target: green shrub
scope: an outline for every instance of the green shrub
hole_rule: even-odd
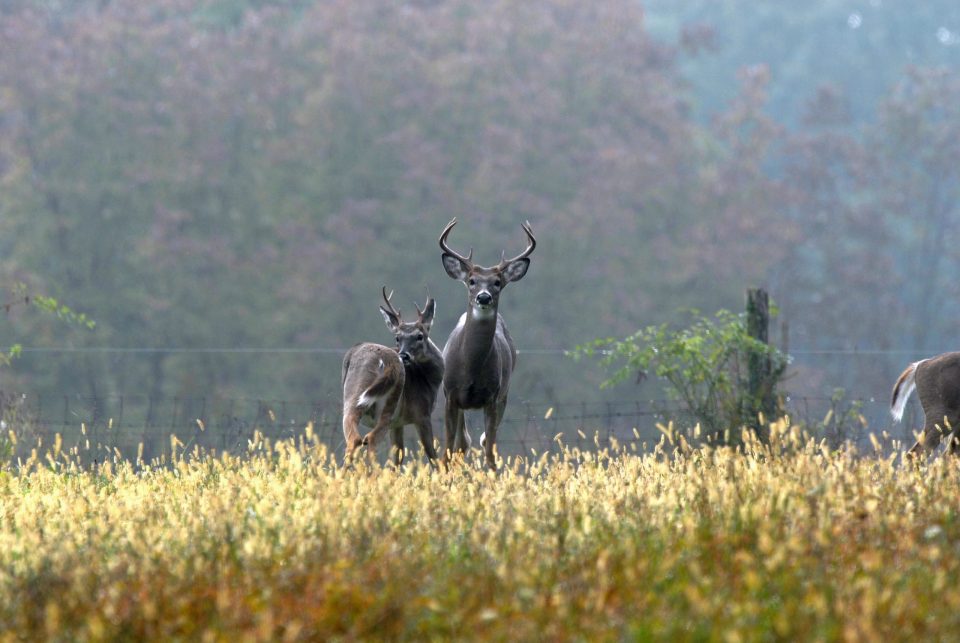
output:
[[[644,328],[623,339],[598,339],[576,348],[572,353],[575,358],[602,355],[601,364],[617,367],[612,376],[601,385],[606,387],[623,381],[636,372],[650,372],[665,381],[667,397],[680,403],[708,435],[728,442],[740,435],[739,427],[750,426],[758,429],[764,425],[762,414],[765,399],[773,400],[773,408],[768,407],[767,413],[779,414],[780,405],[776,390],[783,377],[788,362],[787,355],[747,334],[745,317],[722,309],[712,317],[705,317],[693,310],[691,323],[686,328],[674,329],[666,324]],[[770,361],[769,375],[759,387],[750,387],[748,367],[751,357]]]

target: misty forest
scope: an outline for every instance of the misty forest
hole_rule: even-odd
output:
[[[872,430],[908,433],[918,425],[913,405],[904,426],[893,429],[887,412],[891,387],[906,363],[960,347],[960,7],[955,1],[821,0],[803,3],[754,3],[743,0],[465,1],[156,0],[0,0],[0,279],[6,291],[0,338],[8,362],[0,371],[0,390],[42,429],[129,431],[135,444],[154,430],[195,430],[238,418],[237,432],[267,421],[302,428],[305,417],[328,423],[339,436],[340,364],[346,349],[359,341],[392,342],[378,310],[384,285],[404,314],[431,295],[438,302],[432,335],[440,348],[467,306],[466,293],[442,268],[437,238],[449,219],[459,220],[449,243],[486,266],[524,250],[526,220],[539,241],[525,279],[505,289],[499,306],[519,351],[503,431],[504,446],[520,428],[552,437],[556,431],[597,430],[618,417],[647,436],[663,416],[664,382],[643,371],[602,389],[612,370],[594,358],[573,359],[568,352],[599,338],[619,338],[660,323],[680,328],[699,314],[742,313],[746,288],[765,288],[774,309],[769,342],[790,356],[780,390],[787,411],[818,419],[840,401]]]

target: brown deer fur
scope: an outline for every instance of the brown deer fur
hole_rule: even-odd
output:
[[[901,421],[908,397],[916,390],[924,416],[924,427],[921,436],[909,451],[910,455],[927,454],[937,448],[942,438],[949,436],[948,451],[955,454],[960,448],[957,431],[960,427],[960,352],[951,352],[910,364],[899,377],[892,392],[891,413],[896,421]]]

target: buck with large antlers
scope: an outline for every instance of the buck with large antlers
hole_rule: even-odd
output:
[[[425,453],[432,462],[436,459],[431,416],[443,377],[444,365],[442,354],[429,335],[435,312],[435,300],[429,296],[422,311],[417,306],[418,318],[412,322],[403,322],[399,311],[393,307],[384,287],[382,292],[385,305],[379,308],[389,330],[395,335],[396,349],[373,343],[361,343],[350,348],[344,357],[342,369],[343,403],[343,429],[346,442],[346,460],[350,459],[355,449],[364,444],[373,453],[377,437],[387,429],[391,429],[397,465],[403,460],[403,427],[409,424],[415,425]],[[372,423],[373,429],[361,439],[358,428],[361,421]]]
[[[465,257],[447,246],[447,237],[457,221],[453,219],[444,229],[439,239],[444,269],[450,277],[465,284],[468,292],[468,307],[449,337],[443,351],[445,370],[443,381],[446,399],[445,418],[445,442],[444,463],[455,451],[464,452],[471,444],[465,426],[464,409],[484,409],[485,431],[481,438],[488,466],[496,469],[494,449],[497,431],[506,405],[510,378],[516,362],[516,348],[498,311],[499,297],[507,283],[518,281],[526,274],[530,262],[528,258],[537,245],[529,222],[522,224],[528,239],[527,247],[520,255],[508,260],[503,258],[495,267],[485,267],[473,264],[473,250]]]
[[[924,428],[920,437],[908,452],[911,456],[919,454],[926,454],[934,450],[944,436],[952,436],[948,443],[949,453],[956,453],[960,448],[957,431],[960,427],[960,352],[951,352],[910,364],[899,377],[892,392],[891,413],[898,423],[902,418],[907,401],[912,392],[916,389],[924,415]]]

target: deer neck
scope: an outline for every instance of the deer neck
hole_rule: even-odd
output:
[[[420,361],[416,361],[405,365],[406,382],[415,382],[425,388],[431,387],[436,390],[442,380],[443,374],[443,357],[441,352],[437,346],[432,341],[428,339],[427,359]]]
[[[405,381],[403,390],[404,408],[404,414],[409,421],[414,421],[421,415],[429,415],[433,408],[443,377],[443,359],[442,354],[436,346],[430,341],[429,359],[414,362],[410,364],[405,364]]]
[[[480,314],[473,306],[469,306],[464,322],[461,347],[466,363],[471,364],[484,363],[494,349],[494,340],[497,330],[497,308],[492,308]]]

